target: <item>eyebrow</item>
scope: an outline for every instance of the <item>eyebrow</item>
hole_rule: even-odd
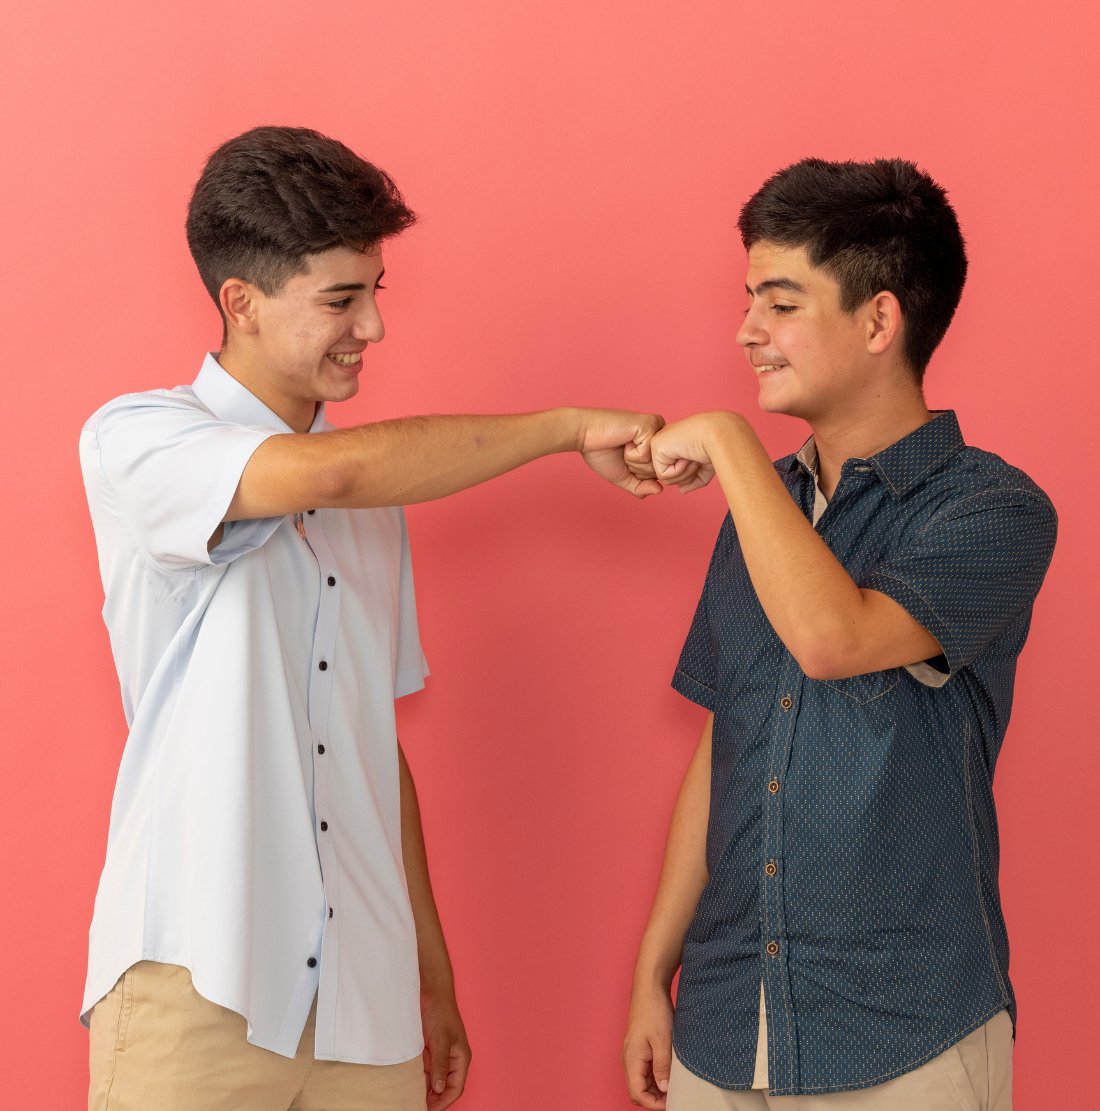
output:
[[[802,285],[791,279],[783,277],[764,281],[757,285],[755,291],[746,284],[746,290],[750,295],[760,295],[770,289],[778,289],[798,293],[806,294],[807,290]]]
[[[331,293],[349,291],[357,291],[364,290],[367,286],[363,283],[343,283],[341,284],[335,284],[321,289],[316,292],[321,293]]]

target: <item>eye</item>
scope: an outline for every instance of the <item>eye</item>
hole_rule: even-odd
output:
[[[778,304],[771,307],[778,313],[784,315],[794,312],[798,306],[790,305],[782,305]]]
[[[381,284],[376,284],[374,288],[376,292],[382,290],[386,289],[387,287]]]
[[[343,310],[350,306],[353,300],[352,296],[336,301],[326,303],[331,307],[338,310]]]

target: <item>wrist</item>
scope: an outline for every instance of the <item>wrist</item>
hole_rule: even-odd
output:
[[[552,454],[583,450],[587,425],[585,410],[570,406],[561,406],[541,414],[547,420],[549,443],[547,454]]]
[[[438,977],[430,980],[426,980],[421,976],[420,995],[422,1000],[428,1000],[436,1004],[456,1002],[456,993],[453,978],[449,977]]]
[[[754,439],[755,435],[750,424],[741,414],[729,411],[721,410],[705,414],[703,442],[706,451],[711,460],[716,462],[718,457],[737,453],[743,445],[746,433]]]
[[[421,995],[436,998],[453,997],[455,993],[454,977],[449,959],[444,954],[441,959],[421,960],[419,966],[420,987]]]
[[[632,993],[636,995],[657,995],[671,996],[671,986],[679,965],[674,967],[647,963],[636,966],[633,980]]]

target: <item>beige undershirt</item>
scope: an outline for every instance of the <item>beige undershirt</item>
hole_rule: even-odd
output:
[[[764,985],[762,979],[760,994],[758,1038],[752,1088],[757,1089],[769,1089],[767,1024]],[[828,503],[817,482],[816,465],[813,466],[815,482],[815,502],[813,512],[813,525],[817,524]],[[814,464],[816,464],[816,450],[813,457]]]

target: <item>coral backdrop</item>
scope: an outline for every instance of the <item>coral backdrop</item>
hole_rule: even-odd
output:
[[[360,397],[330,411],[339,425],[425,411],[515,411],[566,403],[639,407],[673,418],[716,406],[746,410],[776,457],[802,443],[804,425],[761,414],[735,338],[745,260],[734,227],[738,206],[769,172],[800,157],[913,157],[949,188],[970,246],[972,273],[958,316],[927,378],[930,404],[957,409],[966,438],[1022,467],[1049,492],[1061,512],[1061,538],[1019,670],[1015,711],[998,771],[1003,889],[1021,1012],[1016,1063],[1018,1107],[1087,1107],[1095,1097],[1097,958],[1097,509],[1097,5],[1092,3],[688,0],[472,0],[342,4],[38,0],[0,13],[0,231],[4,366],[4,737],[3,868],[0,926],[4,1106],[48,1110],[80,1107],[86,1086],[86,1034],[77,1023],[89,924],[125,726],[100,608],[102,596],[75,448],[82,421],[111,396],[191,381],[220,327],[186,252],[182,216],[205,155],[223,139],[261,122],[312,126],[341,139],[394,174],[424,221],[387,251],[386,342],[368,353]],[[471,1111],[628,1107],[617,1059],[633,958],[651,896],[674,794],[704,719],[668,686],[724,509],[719,489],[636,502],[596,480],[576,457],[555,457],[443,502],[409,509],[422,629],[433,678],[399,708],[401,732],[421,793],[431,863],[475,1057],[464,1106]]]

